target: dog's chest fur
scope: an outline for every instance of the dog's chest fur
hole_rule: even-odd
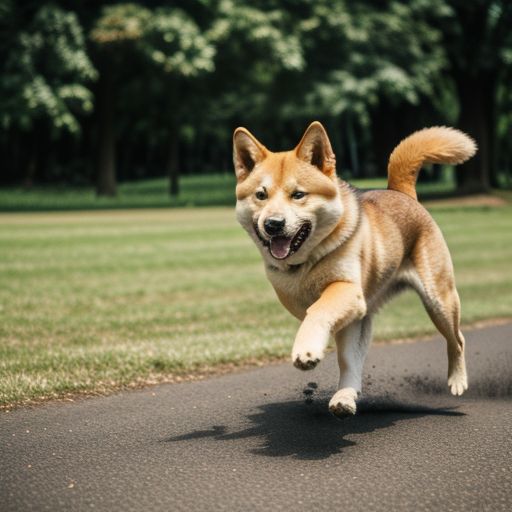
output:
[[[357,249],[358,243],[352,243],[328,255],[315,265],[306,263],[296,268],[292,267],[287,271],[277,270],[271,266],[267,266],[267,276],[283,305],[297,318],[303,319],[308,308],[317,301],[325,288],[331,283],[337,281],[358,282],[361,272]]]
[[[403,198],[399,197],[394,200],[395,211],[402,209],[401,214],[394,218],[389,217],[380,206],[378,209],[373,201],[364,200],[361,220],[353,237],[313,264],[307,262],[296,268],[292,267],[288,271],[276,270],[270,263],[267,267],[267,275],[283,305],[297,318],[303,319],[308,308],[317,301],[325,288],[335,281],[358,283],[363,290],[369,313],[375,311],[397,293],[410,286],[415,287],[415,268],[408,256],[412,241],[416,238],[418,226],[414,219],[419,214],[410,210],[409,205],[416,210],[420,208],[419,204],[406,201],[405,206],[396,204]],[[386,210],[389,199],[395,194],[386,193],[370,193],[366,196],[371,200],[375,195]]]

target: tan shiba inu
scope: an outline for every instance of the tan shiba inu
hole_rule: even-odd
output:
[[[406,286],[417,291],[434,324],[446,339],[448,351],[448,384],[453,395],[460,395],[468,388],[464,355],[464,338],[459,328],[460,306],[450,254],[440,230],[425,208],[417,202],[415,186],[418,173],[424,163],[461,163],[477,152],[474,141],[459,131],[445,127],[428,128],[417,132],[402,141],[391,154],[388,167],[388,190],[359,192],[336,176],[335,159],[326,131],[319,122],[310,125],[296,148],[286,152],[271,152],[243,127],[234,132],[234,163],[237,180],[237,218],[255,242],[263,257],[267,275],[280,300],[290,313],[302,321],[292,349],[292,363],[301,370],[313,369],[322,359],[331,335],[335,337],[340,371],[339,387],[329,403],[330,411],[339,416],[356,413],[356,397],[361,392],[363,363],[372,337],[372,317],[381,305]]]

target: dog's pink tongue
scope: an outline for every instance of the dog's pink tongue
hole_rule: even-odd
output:
[[[292,238],[282,237],[272,237],[270,243],[270,251],[273,257],[277,259],[284,259],[289,255]]]

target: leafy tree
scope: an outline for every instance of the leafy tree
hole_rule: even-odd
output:
[[[162,112],[165,138],[168,148],[166,170],[170,180],[169,191],[171,195],[178,195],[179,191],[178,145],[181,124],[187,111],[194,103],[194,95],[198,94],[197,81],[204,75],[214,70],[214,62],[215,48],[205,36],[195,21],[183,10],[165,7],[156,9],[147,23],[141,44],[141,48],[148,60],[152,65],[150,78],[153,82],[152,90],[154,98]]]
[[[457,175],[458,187],[465,192],[482,192],[488,190],[491,183],[497,185],[496,151],[497,134],[496,129],[499,122],[500,91],[504,88],[508,89],[512,78],[512,3],[508,0],[446,0],[450,10],[447,16],[431,21],[441,27],[443,36],[442,43],[449,62],[449,73],[455,85],[460,111],[458,126],[476,139],[479,149],[475,157],[459,168]]]
[[[442,2],[436,0],[427,3],[422,0],[401,1],[391,0],[376,3],[370,0],[361,0],[357,2],[320,0],[313,2],[303,0],[296,25],[299,29],[298,37],[302,44],[306,66],[300,74],[288,78],[289,90],[277,91],[274,101],[280,105],[278,117],[291,118],[298,115],[308,118],[323,117],[334,133],[345,139],[351,168],[357,175],[359,168],[357,131],[369,133],[376,113],[383,105],[396,114],[407,105],[418,105],[436,94],[435,88],[444,65],[444,54],[439,45],[440,33],[426,22],[425,13],[439,12],[443,10]],[[389,153],[396,142],[396,134],[388,128],[374,134],[372,144],[379,166],[384,169]],[[278,80],[279,88],[284,81]]]
[[[12,48],[3,64],[0,99],[1,125],[6,130],[14,129],[22,133],[30,157],[25,178],[26,184],[31,184],[39,162],[43,140],[49,137],[54,140],[64,131],[79,136],[81,129],[78,115],[90,113],[93,109],[93,97],[87,85],[96,78],[97,74],[86,52],[82,28],[75,14],[51,5],[44,5],[39,8],[26,28],[18,33],[13,42]]]
[[[145,34],[145,28],[151,17],[151,11],[137,4],[130,3],[108,6],[104,7],[90,34],[90,38],[94,44],[95,50],[95,61],[100,73],[99,83],[96,92],[97,117],[98,121],[97,160],[97,186],[96,190],[98,195],[115,196],[117,187],[116,168],[116,155],[115,112],[116,89],[125,68],[131,69],[128,64],[133,60],[133,56]]]
[[[298,73],[304,68],[303,50],[298,31],[293,26],[295,19],[288,11],[271,2],[257,2],[250,4],[241,0],[222,0],[210,4],[209,19],[214,21],[205,33],[216,49],[214,61],[215,71],[200,81],[202,102],[198,110],[202,117],[196,121],[197,139],[205,140],[204,146],[209,148],[206,158],[214,158],[217,166],[222,165],[224,169],[232,165],[231,140],[234,125],[250,124],[254,131],[265,129],[267,140],[276,140],[286,132],[282,118],[277,122],[279,115],[271,101],[272,94],[283,72]],[[287,84],[281,84],[284,89]]]

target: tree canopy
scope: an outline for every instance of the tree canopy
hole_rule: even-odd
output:
[[[157,1],[117,2],[17,2],[6,0],[1,6],[0,49],[2,75],[0,102],[0,150],[5,166],[0,178],[4,183],[46,181],[95,182],[99,194],[115,195],[117,180],[168,174],[171,194],[179,193],[179,173],[222,172],[231,168],[231,133],[236,126],[246,124],[278,150],[293,145],[307,122],[318,118],[329,128],[343,173],[363,176],[385,173],[387,155],[403,135],[429,124],[455,124],[473,136],[481,148],[480,155],[457,174],[461,190],[478,191],[510,181],[512,116],[512,93],[508,86],[512,73],[512,4],[506,0],[383,0],[260,0],[249,3],[238,0],[179,0],[171,5]]]
[[[50,130],[56,135],[63,130],[72,133],[80,132],[80,122],[76,115],[93,112],[93,99],[88,84],[98,76],[87,54],[83,29],[75,13],[63,10],[51,5],[43,5],[36,13],[26,28],[15,35],[3,66],[0,101],[0,110],[2,117],[2,126],[8,129],[13,125],[23,131],[30,131],[38,121],[45,122]]]

